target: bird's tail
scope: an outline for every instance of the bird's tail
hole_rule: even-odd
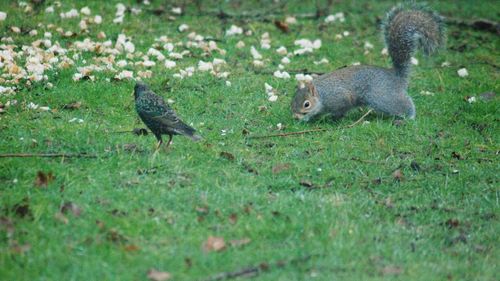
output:
[[[177,124],[179,125],[176,129],[176,130],[178,133],[190,138],[194,141],[198,141],[202,139],[203,138],[199,135],[195,134],[196,132],[196,130],[186,124],[182,123],[183,124]]]
[[[420,46],[426,55],[432,54],[443,44],[445,40],[443,18],[433,11],[421,4],[417,4],[412,1],[408,4],[402,4],[392,9],[388,14],[383,26],[386,44],[396,72],[400,77],[406,79],[409,73],[411,57],[416,48]]]

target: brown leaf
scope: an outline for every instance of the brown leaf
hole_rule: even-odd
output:
[[[140,250],[140,249],[137,245],[131,244],[127,245],[124,248],[124,250],[128,252],[132,252]]]
[[[275,20],[274,23],[276,27],[282,31],[282,32],[287,33],[290,31],[289,28],[288,24],[282,21]]]
[[[389,265],[382,268],[381,273],[384,275],[400,275],[403,271],[401,267],[392,265]]]
[[[245,238],[241,239],[231,240],[230,243],[232,247],[239,247],[249,244],[251,241],[252,240],[248,238]]]
[[[201,215],[205,215],[209,213],[209,207],[205,205],[206,206],[198,206],[195,208],[196,212],[197,212]]]
[[[98,228],[98,229],[103,230],[104,230],[105,226],[105,225],[102,221],[98,220],[96,220],[96,224]]]
[[[124,151],[131,152],[135,152],[138,148],[137,144],[133,143],[128,143],[130,144],[124,144],[122,147]]]
[[[314,187],[313,183],[311,181],[304,179],[300,181],[300,185],[306,187],[310,188]]]
[[[12,252],[20,254],[23,254],[27,252],[31,249],[31,245],[28,243],[23,245],[19,245],[16,240],[10,248]]]
[[[462,158],[462,156],[457,152],[453,151],[451,154],[452,157],[458,160],[461,160]]]
[[[404,176],[401,170],[399,169],[395,170],[392,174],[393,178],[397,181],[402,181],[404,177]]]
[[[70,110],[75,110],[80,108],[82,104],[81,102],[70,102],[72,103],[65,104],[63,107],[63,109]]]
[[[2,216],[1,218],[0,216],[0,230],[5,230],[8,235],[7,236],[7,237],[11,237],[15,230],[14,224],[11,219]]]
[[[221,153],[220,151],[220,156],[224,158],[225,158],[230,161],[234,161],[235,160],[235,156],[232,154],[228,152],[224,151],[222,151]]]
[[[63,223],[64,224],[68,224],[69,220],[68,219],[64,214],[60,212],[56,212],[54,216],[55,219]]]
[[[125,236],[120,233],[115,229],[109,229],[109,230],[106,235],[107,240],[108,240],[115,243],[123,243],[127,241],[128,240]]]
[[[67,214],[65,213],[71,212],[75,217],[79,217],[80,216],[82,211],[80,207],[79,207],[75,204],[71,202],[66,202],[61,206],[60,211],[63,214]]]
[[[236,213],[231,213],[229,217],[229,220],[231,224],[236,224],[238,219],[238,217]]]
[[[218,251],[216,252],[221,251],[225,249],[225,242],[223,238],[221,237],[209,236],[203,245],[203,249],[205,252]]]
[[[455,228],[459,226],[460,223],[459,223],[458,219],[448,219],[445,223],[446,226],[451,229],[451,228]]]
[[[150,280],[155,281],[164,281],[168,280],[172,277],[170,273],[169,272],[165,272],[159,271],[155,269],[150,269],[147,274],[147,276]]]
[[[53,181],[55,177],[56,176],[53,176],[52,172],[50,172],[47,174],[41,171],[38,171],[35,179],[35,183],[34,183],[36,187],[47,187],[49,183]]]
[[[272,173],[274,174],[278,174],[286,170],[290,169],[291,165],[288,163],[284,163],[282,164],[278,164],[272,167]]]

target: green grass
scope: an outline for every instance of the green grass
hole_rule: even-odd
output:
[[[8,27],[34,28],[39,23],[51,23],[77,32],[79,19],[60,20],[59,12],[88,5],[94,14],[102,14],[105,25],[91,27],[90,34],[68,39],[53,35],[63,46],[88,36],[94,40],[101,29],[113,41],[122,32],[132,37],[137,49],[146,52],[157,36],[166,35],[176,42],[188,40],[175,28],[185,22],[197,33],[223,40],[217,44],[228,51],[225,56],[213,55],[227,60],[231,88],[224,81],[203,72],[182,80],[171,77],[180,68],[195,65],[200,60],[213,60],[197,50],[170,71],[159,65],[153,68],[153,78],[145,80],[159,95],[176,100],[173,106],[182,118],[199,130],[205,141],[195,143],[177,136],[171,148],[153,157],[155,137],[113,133],[142,126],[132,104],[133,81],[105,81],[115,74],[98,73],[95,81],[73,82],[72,76],[81,60],[73,68],[48,72],[53,89],[45,89],[44,84],[22,85],[16,95],[0,96],[1,104],[15,98],[19,103],[0,115],[0,153],[89,153],[98,158],[0,158],[0,280],[147,280],[147,271],[152,268],[172,273],[173,280],[200,280],[216,274],[266,263],[271,265],[256,280],[498,280],[499,249],[499,126],[498,98],[484,102],[478,95],[488,91],[498,92],[498,35],[449,25],[447,48],[430,59],[417,54],[420,64],[413,68],[409,92],[417,106],[417,119],[395,127],[393,118],[371,114],[365,119],[370,122],[345,129],[364,113],[356,109],[338,122],[299,123],[292,119],[289,105],[296,86],[295,79],[285,80],[253,72],[249,46],[259,46],[260,34],[269,31],[273,49],[260,51],[268,61],[263,71],[275,71],[281,57],[273,50],[282,45],[293,51],[295,38],[323,39],[323,47],[312,54],[293,58],[285,70],[304,69],[327,72],[352,62],[389,66],[389,59],[380,55],[383,45],[376,22],[394,3],[388,2],[350,1],[333,5],[331,12],[345,11],[347,21],[318,28],[321,20],[301,20],[285,35],[272,24],[257,20],[228,19],[227,23],[211,16],[194,16],[198,10],[190,3],[184,15],[171,22],[166,15],[156,16],[144,12],[135,18],[127,14],[123,25],[112,24],[116,3],[93,1],[65,2],[51,15],[42,11],[27,15],[13,2],[1,1],[0,10],[9,13],[6,21],[0,23],[1,34],[12,37],[17,45],[28,44],[35,39],[25,34],[13,34]],[[463,1],[430,1],[429,5],[447,17],[499,19],[495,1]],[[203,10],[223,9],[234,13],[274,7],[273,1],[221,3],[203,3]],[[285,132],[327,128],[325,132],[278,138],[248,139],[242,131],[255,135],[275,134],[277,123],[283,123]],[[209,236],[223,237],[227,245],[222,252],[203,252],[202,245]],[[79,217],[66,212],[67,225],[55,217],[65,202],[73,202],[83,211]],[[286,13],[315,12],[315,5],[297,1],[285,5]],[[223,37],[225,31],[233,23],[255,32],[252,36]],[[33,185],[38,171],[54,173],[55,179],[44,188]],[[263,85],[267,82],[280,92],[277,103],[269,103]],[[311,255],[311,259],[279,267],[272,264]],[[55,110],[43,112],[26,109],[29,101]],[[63,105],[77,100],[83,103],[78,110],[62,110]],[[230,247],[230,240],[249,238],[251,242],[241,247]],[[372,52],[363,56],[365,40],[376,45]],[[465,66],[471,75],[460,79],[456,70]],[[351,36],[335,41],[335,34],[350,30]],[[330,60],[330,65],[313,65],[324,56]],[[398,168],[404,176],[399,182],[391,175]],[[273,174],[273,167],[286,164],[289,168]],[[469,105],[463,98],[476,95],[478,101]],[[234,48],[239,39],[246,43],[245,50]],[[82,124],[67,122],[74,117],[84,119]],[[136,144],[136,151],[125,150],[125,144]],[[223,158],[221,152],[231,153],[235,160]],[[313,188],[302,186],[300,181],[311,181]],[[84,52],[83,57],[90,61],[94,54]],[[431,91],[435,96],[420,95],[420,91]],[[451,67],[440,67],[443,61],[450,61]],[[19,251],[22,245],[30,245],[29,251]],[[153,1],[152,7],[159,7],[161,1]],[[40,38],[46,28],[38,28]]]

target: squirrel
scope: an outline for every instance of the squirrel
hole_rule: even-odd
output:
[[[363,65],[345,67],[330,73],[322,75],[305,84],[305,87],[298,88],[291,104],[292,111],[295,118],[307,122],[326,115],[336,119],[343,117],[350,109],[360,106],[368,106],[379,112],[403,118],[415,119],[416,114],[415,107],[411,97],[407,95],[411,58],[417,47],[421,47],[426,55],[430,55],[443,45],[445,40],[443,18],[435,12],[422,5],[412,3],[408,5],[402,4],[391,9],[382,25],[386,44],[392,61],[392,68]]]

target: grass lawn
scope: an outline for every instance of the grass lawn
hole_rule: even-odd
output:
[[[335,1],[320,19],[298,17],[284,34],[268,16],[219,18],[212,13],[222,10],[229,14],[272,13],[282,22],[286,16],[316,12],[316,6],[308,1],[201,1],[200,11],[192,1],[152,1],[150,5],[124,0],[126,8],[141,8],[139,15],[125,10],[123,23],[115,23],[118,1],[60,1],[46,1],[40,7],[15,1],[0,1],[0,10],[8,14],[0,24],[1,52],[13,45],[17,66],[27,69],[32,42],[40,39],[58,41],[67,52],[55,51],[51,69],[45,69],[46,80],[28,82],[22,77],[13,85],[4,56],[0,85],[17,87],[0,95],[0,153],[55,153],[92,155],[96,157],[0,158],[0,280],[165,280],[168,276],[156,276],[150,270],[170,273],[170,280],[214,280],[218,274],[252,268],[256,280],[498,280],[499,250],[499,99],[482,93],[499,91],[499,36],[494,33],[451,24],[447,26],[448,45],[438,55],[427,58],[416,52],[419,65],[413,66],[409,90],[417,109],[417,119],[400,123],[393,118],[370,113],[361,123],[349,128],[367,109],[354,110],[337,122],[300,123],[293,119],[289,106],[297,84],[294,71],[327,72],[356,62],[390,67],[390,59],[380,53],[384,47],[378,25],[394,1]],[[124,69],[147,77],[142,79],[157,93],[169,100],[181,118],[195,127],[205,140],[196,143],[177,135],[172,146],[153,157],[155,138],[119,132],[144,127],[135,112],[132,95],[134,80],[113,78]],[[498,1],[429,1],[430,7],[452,19],[499,19]],[[291,53],[300,47],[294,45],[295,39],[322,40],[322,47],[304,55],[292,56],[284,68],[293,77],[284,80],[273,76],[283,56],[275,51],[282,45]],[[114,54],[76,48],[87,37],[92,42],[111,41],[113,48],[121,33],[127,36],[136,49],[127,55],[126,47]],[[168,69],[154,54],[148,58],[157,65],[145,66],[143,55],[155,44],[176,66]],[[212,62],[215,57],[227,61],[216,72],[222,77],[198,70],[198,61]],[[112,68],[92,72],[78,81],[78,68],[94,64],[105,68],[107,62]],[[285,137],[251,138],[257,136],[317,129],[327,130]],[[162,46],[169,40],[175,52],[190,51],[175,61]],[[346,21],[323,22],[326,15],[344,12]],[[274,88],[279,99],[271,103],[264,87],[265,82]],[[251,45],[262,55],[263,67],[254,66]],[[173,75],[194,65],[194,75],[180,79]],[[225,36],[232,24],[243,28],[243,34]],[[261,48],[261,35],[268,31],[271,49]],[[76,8],[80,15],[62,19],[60,15]],[[218,49],[196,48],[212,39]],[[192,31],[205,37],[201,43],[188,36]],[[460,77],[456,71],[466,67],[469,76]],[[182,7],[183,16],[175,14],[172,7]],[[95,14],[102,16],[102,24],[93,23]],[[59,67],[64,56],[74,61]],[[80,20],[90,19],[83,30],[79,26]],[[179,25],[187,24],[189,29],[180,33]],[[235,47],[240,40],[246,45],[241,48]],[[314,64],[326,57],[328,63]],[[66,105],[78,102],[71,110]],[[122,59],[129,64],[117,66]],[[47,50],[43,42],[38,49]],[[338,38],[346,30],[349,35]],[[367,50],[365,42],[374,46]]]

